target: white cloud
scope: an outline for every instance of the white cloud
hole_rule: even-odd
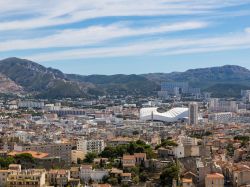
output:
[[[0,51],[8,51],[32,49],[40,49],[61,48],[54,52],[50,52],[38,54],[37,52],[32,56],[26,57],[39,61],[49,61],[101,57],[108,57],[129,56],[150,54],[165,55],[172,55],[236,49],[243,48],[248,48],[250,44],[249,35],[250,31],[248,27],[243,34],[227,35],[225,30],[223,36],[213,37],[214,32],[209,33],[209,31],[202,33],[198,36],[189,36],[183,32],[182,39],[176,39],[170,40],[168,35],[161,36],[158,34],[205,28],[209,26],[208,21],[196,21],[201,20],[219,19],[222,17],[232,16],[232,8],[225,10],[222,8],[241,5],[250,3],[250,0],[211,0],[207,1],[203,0],[101,0],[73,0],[75,1],[64,0],[41,1],[27,0],[6,0],[0,2],[1,11],[0,18],[0,34],[4,34],[4,41],[0,42]],[[171,24],[163,23],[163,21],[149,25],[148,23],[142,24],[135,28],[125,24],[118,19],[118,22],[112,24],[108,22],[102,25],[93,25],[76,29],[72,29],[69,24],[95,18],[101,18],[125,16],[143,16],[146,21],[148,16],[169,15]],[[111,39],[123,39],[134,36],[143,36],[144,41],[140,41],[136,37],[133,43],[125,43],[129,41],[123,41],[117,42],[116,46],[111,46]],[[26,33],[31,32],[32,34],[25,38],[22,34],[15,37],[12,33]],[[249,14],[244,8],[244,11],[236,9],[238,16]],[[160,39],[156,41],[148,41],[151,35],[157,35]],[[43,36],[35,35],[41,31],[46,32],[46,29],[50,35]],[[67,47],[78,47],[78,49],[66,50],[62,48]],[[172,19],[171,15],[176,16],[182,15],[180,19]],[[6,32],[10,32],[11,38],[19,38],[9,40]],[[138,20],[129,19],[135,25]],[[64,25],[64,30],[59,27],[51,28],[60,25]],[[94,47],[94,44],[100,44],[104,47]],[[85,47],[80,50],[79,47]],[[57,29],[56,34],[54,29]]]
[[[250,28],[247,28],[246,27],[245,32],[250,34]]]
[[[153,55],[155,54],[160,55],[173,55],[204,52],[217,51],[237,49],[250,48],[250,35],[243,33],[239,33],[237,34],[233,34],[221,37],[216,37],[197,39],[186,39],[164,40],[152,41],[144,42],[122,46],[110,47],[96,48],[92,48],[72,50],[67,50],[58,52],[46,53],[25,57],[39,62],[45,61],[68,60],[76,59],[89,58],[117,57],[128,56],[146,55],[144,54]]]
[[[152,27],[133,28],[127,27],[122,24],[115,24],[107,26],[93,26],[88,28],[71,30],[65,30],[53,35],[48,36],[40,38],[33,39],[19,40],[15,40],[0,42],[0,51],[20,50],[27,49],[43,48],[60,47],[68,47],[85,46],[89,44],[99,43],[100,42],[116,38],[123,37],[135,36],[146,35],[164,33],[173,32],[203,28],[208,26],[208,23],[204,22],[191,21],[187,22],[183,22],[170,24],[160,25],[150,26]]]
[[[5,0],[0,3],[1,11],[0,19],[2,17],[24,14],[28,14],[30,15],[24,18],[16,16],[16,17],[5,22],[4,21],[0,22],[0,30],[32,29],[53,26],[77,22],[93,18],[116,16],[146,16],[169,15],[198,15],[208,13],[213,13],[220,8],[225,7],[234,6],[250,2],[249,0],[212,0],[208,1],[186,0],[109,0],[77,0],[73,1],[65,0],[42,1],[26,0],[19,0],[18,2],[14,0]]]

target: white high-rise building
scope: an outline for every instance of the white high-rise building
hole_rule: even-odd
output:
[[[245,102],[250,102],[250,90],[241,90],[242,101],[243,100]]]
[[[238,112],[238,106],[236,101],[232,101],[222,100],[218,98],[212,98],[211,100],[210,98],[209,107],[209,112]]]
[[[77,146],[77,150],[83,151],[85,153],[89,152],[93,152],[98,153],[104,150],[105,146],[104,145],[104,140],[89,140],[82,139],[78,140]]]
[[[26,100],[24,101],[19,101],[18,103],[18,107],[21,108],[37,108],[41,109],[44,108],[44,102],[40,101],[34,101]]]
[[[192,125],[197,125],[198,123],[198,103],[194,102],[192,103],[190,103],[189,106],[189,124]]]

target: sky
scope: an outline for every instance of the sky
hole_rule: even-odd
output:
[[[31,60],[47,67],[52,67],[67,73],[73,73],[85,75],[94,74],[135,74],[161,72],[184,71],[188,69],[227,65],[239,65],[250,69],[250,0],[75,0],[71,1],[67,0],[0,0],[0,59],[11,57],[17,57]]]

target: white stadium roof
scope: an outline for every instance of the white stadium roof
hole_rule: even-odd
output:
[[[190,109],[183,107],[179,107],[173,108],[165,112],[158,112],[156,107],[152,108],[152,107],[150,108],[142,108],[140,111],[140,119],[143,121],[154,120],[159,121],[170,122],[174,122],[180,120],[178,119],[188,118],[188,110]]]

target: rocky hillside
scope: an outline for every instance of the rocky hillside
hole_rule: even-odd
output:
[[[22,87],[25,91],[33,94],[37,96],[57,98],[58,97],[79,97],[85,94],[84,90],[85,86],[84,84],[69,80],[66,78],[65,74],[58,70],[50,68],[46,68],[36,63],[27,60],[15,58],[10,58],[0,61],[0,73],[4,75],[13,81],[18,85]]]
[[[14,93],[19,94],[24,93],[24,91],[22,87],[18,85],[13,81],[9,79],[9,78],[2,74],[0,74],[0,93],[8,94],[9,93]]]

